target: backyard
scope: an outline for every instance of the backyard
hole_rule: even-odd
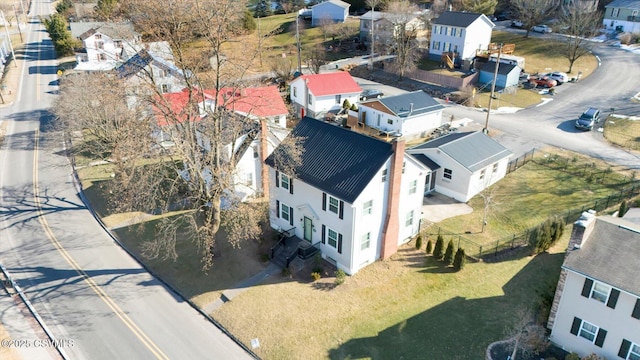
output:
[[[431,359],[462,359],[479,358],[488,344],[503,338],[512,321],[510,314],[519,309],[537,309],[542,294],[552,295],[570,228],[559,243],[547,253],[531,256],[527,248],[516,250],[487,262],[471,262],[458,273],[426,256],[424,249],[416,250],[412,241],[389,260],[372,264],[336,287],[333,282],[333,271],[328,271],[315,283],[307,272],[272,276],[259,285],[251,288],[212,312],[212,316],[246,344],[257,337],[262,345],[254,351],[262,358],[413,358],[426,356]],[[629,185],[633,177],[596,161],[563,151],[557,156],[550,150],[537,152],[536,162],[530,162],[512,173],[491,189],[495,199],[485,231],[480,233],[483,204],[482,199],[474,198],[469,204],[475,209],[472,214],[453,218],[433,225],[429,229],[440,227],[443,234],[464,234],[474,242],[487,244],[540,223],[550,216],[592,204],[595,200],[618,192],[621,186]],[[179,260],[142,259],[153,271],[200,307],[205,308],[220,297],[222,291],[265,268],[265,255],[272,242],[265,238],[261,243],[247,242],[236,248],[224,245],[211,271],[203,273],[195,244],[179,243]],[[97,205],[109,226],[119,227],[114,231],[123,245],[140,258],[140,246],[143,240],[153,235],[154,220],[143,222],[142,233],[137,226],[122,226],[126,214],[110,214],[101,204],[103,200],[99,185],[110,178],[109,164],[87,167],[80,171],[88,198]],[[570,174],[575,169],[589,172],[584,177]],[[142,222],[149,218],[148,214],[137,218]],[[224,244],[224,233],[217,239]],[[453,237],[445,235],[445,242]],[[610,211],[617,205],[612,203]]]

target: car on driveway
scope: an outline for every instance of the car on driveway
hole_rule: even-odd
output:
[[[557,85],[557,81],[546,76],[535,76],[529,78],[529,83],[534,87],[540,87],[551,88]]]
[[[552,31],[552,30],[549,26],[545,25],[537,25],[530,29],[534,32],[543,33],[551,33]]]
[[[511,27],[516,28],[523,28],[523,22],[519,20],[513,20],[511,23]]]
[[[367,89],[369,90],[364,90],[360,95],[360,100],[367,100],[371,99],[380,98],[384,95],[382,91],[375,89]]]
[[[561,85],[564,83],[569,81],[569,77],[566,73],[555,71],[557,72],[553,72],[545,74],[543,75],[557,81],[557,85]]]
[[[593,126],[600,121],[600,111],[596,108],[591,107],[584,111],[583,113],[575,123],[575,128],[583,130],[588,130],[586,131],[592,130]]]

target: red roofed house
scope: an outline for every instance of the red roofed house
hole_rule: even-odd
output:
[[[321,119],[328,112],[341,109],[343,103],[346,99],[351,104],[357,103],[362,90],[348,72],[336,72],[329,73],[306,75],[299,76],[290,83],[290,99],[293,105],[297,115],[301,118],[305,116]]]
[[[247,126],[247,132],[234,139],[229,138],[229,143],[224,147],[229,154],[242,152],[235,168],[234,181],[235,195],[243,201],[261,192],[264,188],[262,172],[263,168],[263,161],[287,135],[286,122],[288,110],[276,86],[236,89],[224,88],[217,94],[218,105],[239,115],[256,120],[255,126]],[[164,108],[156,107],[157,123],[160,129],[159,134],[159,140],[163,146],[171,146],[171,132],[173,122],[199,121],[207,116],[205,109],[212,107],[216,101],[215,90],[205,90],[201,93],[193,91],[189,99],[189,91],[186,89],[178,93],[167,93],[162,95],[166,102]],[[197,130],[196,136],[198,143],[205,151],[210,151],[211,143],[206,135]],[[170,112],[175,117],[173,121],[167,119],[161,112]],[[259,124],[259,119],[268,119],[264,127]]]

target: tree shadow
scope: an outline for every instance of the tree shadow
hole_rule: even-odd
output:
[[[513,323],[511,317],[518,309],[535,307],[538,297],[536,284],[557,281],[564,254],[560,253],[551,255],[543,254],[536,256],[503,287],[504,295],[495,297],[468,299],[461,297],[454,297],[438,305],[383,330],[376,335],[370,337],[351,339],[336,348],[330,350],[327,355],[330,359],[357,359],[361,358],[382,359],[455,359],[484,358],[484,352],[489,344],[506,337],[504,333],[505,327]],[[482,285],[483,279],[478,279],[478,283]]]

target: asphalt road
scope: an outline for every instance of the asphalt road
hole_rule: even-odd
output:
[[[0,116],[7,124],[7,133],[0,154],[0,260],[24,291],[56,339],[64,341],[62,350],[71,359],[247,359],[252,357],[215,326],[146,271],[108,236],[83,203],[72,182],[72,171],[64,152],[61,134],[51,128],[49,108],[56,95],[56,63],[52,44],[34,16],[28,28],[21,92],[13,106],[1,109]],[[32,15],[50,14],[50,1],[33,0]]]

